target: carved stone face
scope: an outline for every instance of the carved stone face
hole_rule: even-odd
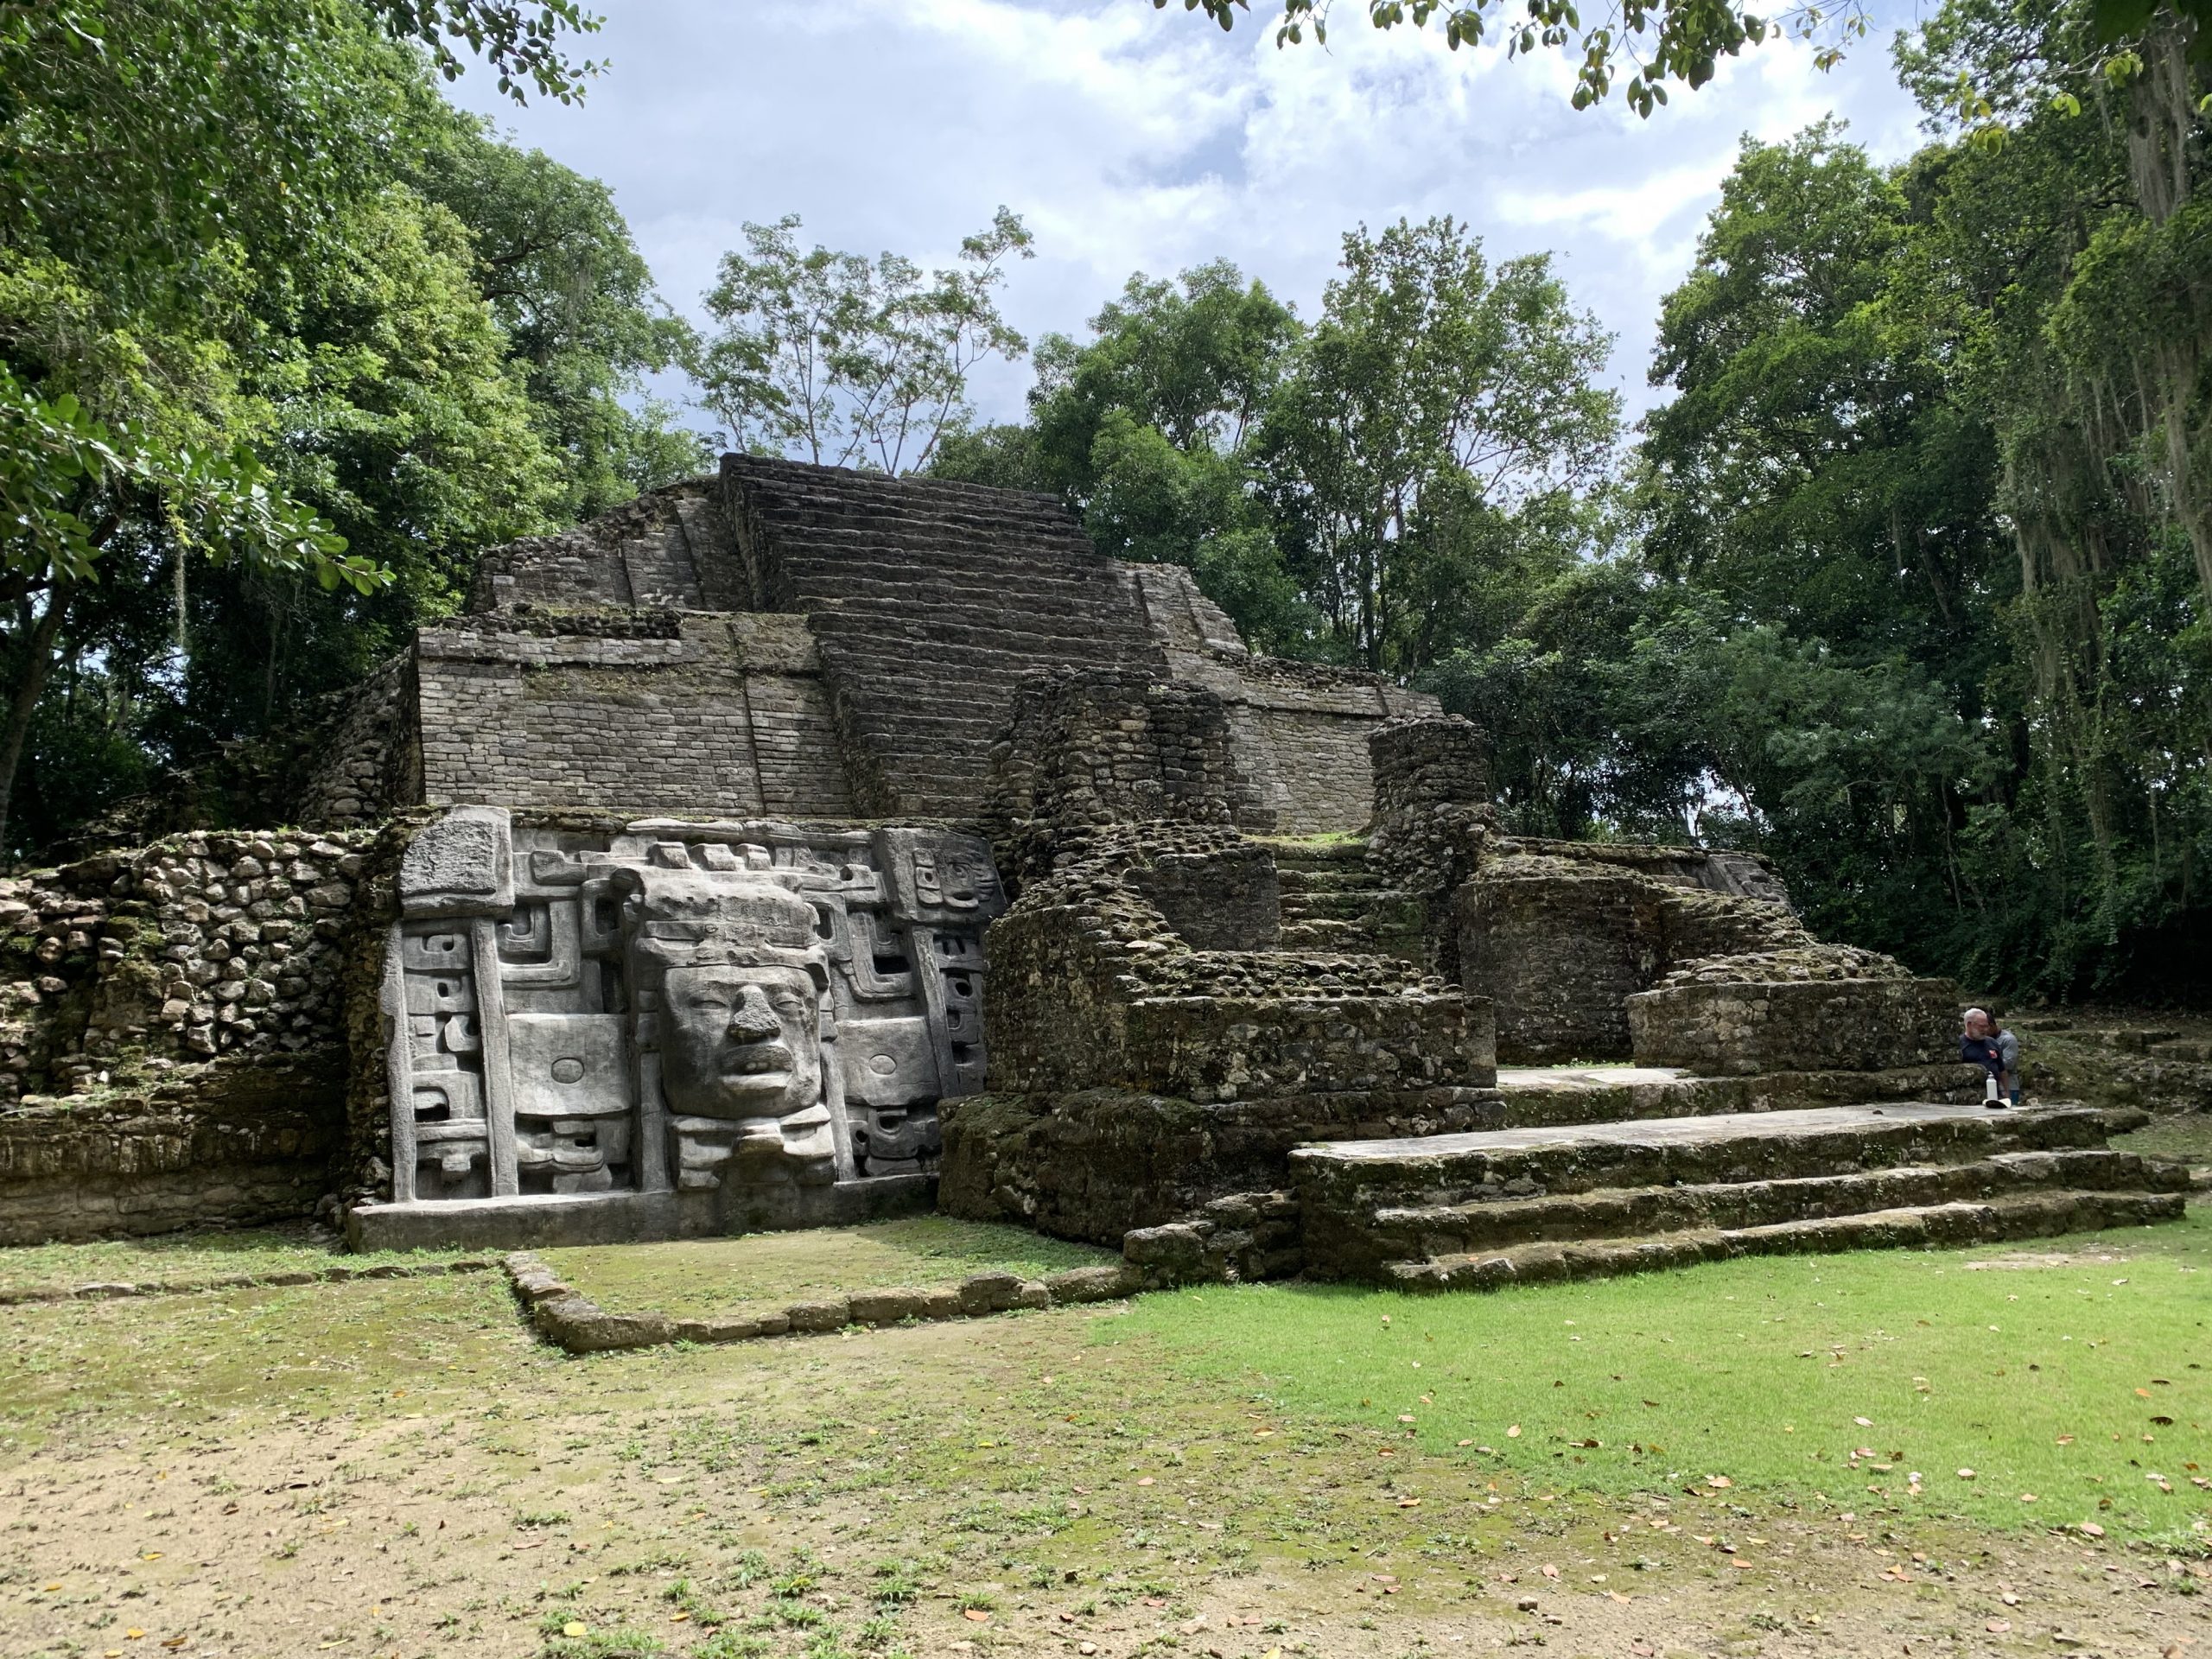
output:
[[[799,968],[717,965],[671,968],[665,976],[666,1031],[663,1044],[663,1090],[671,1110],[680,1116],[721,1118],[785,1117],[817,1104],[821,1079],[817,994],[811,975]]]
[[[971,911],[996,895],[997,877],[988,858],[974,855],[950,847],[941,853],[918,848],[912,855],[916,898],[925,906]]]

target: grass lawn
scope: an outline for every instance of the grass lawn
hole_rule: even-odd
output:
[[[2113,1138],[2111,1144],[2117,1148],[2183,1161],[2194,1166],[2212,1165],[2212,1112],[2158,1116],[2141,1131]]]
[[[0,1248],[0,1290],[73,1287],[93,1283],[148,1283],[324,1269],[338,1265],[359,1268],[386,1263],[431,1263],[481,1252],[434,1250],[348,1254],[329,1236],[301,1223],[250,1229],[192,1230],[144,1238],[82,1243]]]
[[[1753,1259],[1646,1276],[1452,1296],[1304,1286],[1217,1287],[1147,1298],[1101,1336],[1157,1338],[1195,1378],[1238,1387],[1281,1410],[1395,1435],[1414,1451],[1536,1490],[1616,1495],[1685,1488],[1827,1502],[1837,1510],[1960,1518],[2005,1529],[2093,1522],[2117,1535],[2205,1541],[2212,1510],[2212,1209],[2198,1205],[2182,1224],[1969,1250]]]
[[[1118,1261],[1116,1253],[1041,1236],[1019,1228],[926,1215],[857,1226],[652,1244],[550,1249],[537,1254],[579,1293],[612,1312],[658,1312],[676,1318],[696,1318],[784,1306],[814,1295],[891,1287],[925,1289],[954,1285],[969,1274],[1001,1269],[1032,1279],[1053,1271]]]
[[[487,1273],[0,1308],[0,1485],[14,1506],[0,1539],[0,1652],[71,1659],[117,1651],[518,1659],[995,1659],[1092,1650],[1099,1659],[1397,1659],[1541,1644],[1563,1659],[1826,1659],[1831,1653],[1994,1659],[2082,1649],[2119,1659],[2212,1651],[2208,1496],[2184,1478],[2205,1421],[2202,1265],[2212,1218],[2177,1227],[2032,1245],[2017,1257],[2068,1263],[1979,1271],[2004,1250],[1757,1261],[1589,1286],[1428,1299],[1311,1287],[1224,1288],[975,1319],[569,1359],[533,1339],[499,1277]],[[913,1279],[1020,1258],[1032,1272],[1065,1257],[1024,1236],[905,1224],[846,1234],[847,1258]],[[783,1296],[827,1271],[820,1260],[772,1281],[757,1264],[725,1275]]]

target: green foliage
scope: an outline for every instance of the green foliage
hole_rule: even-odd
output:
[[[1510,57],[1556,50],[1576,63],[1573,106],[1584,110],[1608,97],[1623,70],[1622,97],[1644,118],[1668,101],[1668,82],[1698,88],[1712,79],[1722,57],[1732,57],[1778,33],[1819,43],[1815,61],[1825,70],[1840,60],[1848,43],[1864,37],[1872,23],[1865,7],[1853,3],[1833,12],[1810,3],[1789,5],[1773,21],[1727,5],[1680,0],[1630,5],[1607,12],[1603,22],[1585,25],[1573,0],[1528,0],[1524,9],[1511,8],[1502,0],[1363,0],[1370,24],[1379,29],[1438,23],[1450,48],[1477,46],[1493,35],[1504,39]],[[1278,47],[1311,41],[1324,47],[1334,0],[1282,0],[1282,16],[1275,32]],[[1182,0],[1185,10],[1202,10],[1227,31],[1249,0]],[[2140,0],[2107,0],[2109,4],[2140,3]],[[1152,0],[1156,9],[1165,10],[1170,0]]]
[[[588,518],[635,494],[707,470],[712,456],[702,436],[675,426],[671,408],[646,395],[648,376],[693,368],[699,346],[691,327],[666,309],[607,186],[562,166],[542,153],[498,143],[481,126],[458,124],[449,141],[430,150],[416,182],[424,194],[446,207],[466,226],[474,247],[474,281],[505,334],[507,352],[521,369],[533,423],[557,462],[558,493],[550,510],[563,521]]]
[[[50,7],[0,6],[0,468],[10,512],[0,626],[7,708],[0,734],[0,813],[12,849],[63,835],[155,769],[296,724],[307,699],[345,684],[464,592],[475,550],[694,468],[698,446],[652,409],[628,411],[641,376],[677,360],[689,338],[653,302],[642,265],[602,188],[494,142],[436,99],[415,41],[450,73],[449,40],[480,51],[514,90],[571,97],[589,66],[568,63],[557,37],[596,24],[566,2],[524,12],[495,0],[353,5],[347,0],[73,0]]]
[[[1448,218],[1344,236],[1343,270],[1268,405],[1258,443],[1264,486],[1289,569],[1324,620],[1337,655],[1404,677],[1435,660],[1481,619],[1474,613],[1494,579],[1534,564],[1563,568],[1596,533],[1586,492],[1602,481],[1618,427],[1618,398],[1593,385],[1611,346],[1592,319],[1573,310],[1546,256],[1516,257],[1491,272],[1478,242]]]
[[[1292,310],[1226,262],[1213,262],[1166,282],[1138,274],[1090,321],[1092,338],[1083,345],[1058,334],[1040,341],[1029,425],[1001,429],[985,451],[980,434],[931,470],[982,480],[988,455],[1032,487],[1058,491],[1077,510],[1103,553],[1136,562],[1182,563],[1255,645],[1300,655],[1311,649],[1319,625],[1283,565],[1255,473],[1256,433],[1300,334]]]
[[[990,356],[1020,357],[1027,344],[1000,315],[995,297],[1009,257],[1030,258],[1032,237],[1017,216],[1001,207],[989,228],[963,239],[959,266],[927,273],[908,258],[886,251],[874,261],[819,246],[802,253],[797,238],[801,219],[791,214],[772,226],[746,224],[747,250],[726,254],[705,304],[721,327],[707,346],[700,379],[709,403],[741,448],[758,453],[793,454],[817,463],[872,467],[893,474],[927,467],[946,433],[967,429],[974,415],[966,396],[967,374]]]
[[[1494,274],[1461,226],[1443,219],[1346,236],[1344,270],[1313,327],[1225,261],[1197,267],[1172,283],[1137,274],[1092,321],[1087,342],[1054,334],[1040,342],[1028,424],[957,435],[933,472],[1058,491],[1077,509],[1100,550],[1120,559],[1183,564],[1259,648],[1361,664],[1403,677],[1471,642],[1492,643],[1534,585],[1565,569],[1602,530],[1595,499],[1616,431],[1617,400],[1592,385],[1610,342],[1572,306],[1543,258],[1511,261]]]
[[[2212,845],[2204,608],[2212,594],[2212,397],[2196,175],[2193,104],[2146,78],[2112,92],[2090,85],[2086,12],[2068,6],[2037,12],[1958,0],[1900,51],[1905,78],[1938,112],[1961,79],[1993,88],[2018,124],[2002,145],[1965,137],[1882,170],[1824,125],[1783,146],[1747,144],[1688,279],[1668,299],[1654,375],[1678,394],[1649,422],[1638,482],[1654,614],[1690,607],[1711,637],[1684,661],[1706,680],[1693,753],[1702,791],[1737,804],[1733,823],[1706,823],[1774,853],[1819,924],[1934,969],[2018,990],[2191,998],[2207,988],[2187,943],[2205,912],[2200,869]],[[1600,700],[1600,729],[1630,731],[1632,705]],[[2158,73],[2195,75],[2180,54],[2145,45]],[[2054,108],[2051,93],[2071,84],[2082,109]]]

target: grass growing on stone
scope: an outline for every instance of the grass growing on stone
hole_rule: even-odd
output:
[[[447,1261],[472,1252],[432,1250],[346,1254],[331,1236],[302,1223],[233,1230],[199,1230],[136,1239],[0,1248],[0,1290],[61,1288],[99,1283],[164,1283],[251,1274],[259,1276],[294,1271],[319,1271],[337,1265],[362,1268],[387,1263],[423,1264]]]
[[[2117,1148],[2183,1161],[2195,1166],[2212,1165],[2212,1111],[2158,1116],[2142,1130],[2113,1138],[2111,1145]]]
[[[1143,1299],[1119,1334],[1157,1337],[1197,1378],[1249,1389],[1278,1408],[1393,1435],[1414,1452],[1542,1490],[1616,1495],[1671,1489],[1827,1498],[1834,1510],[1965,1520],[2005,1529],[2094,1523],[2121,1535],[2202,1539],[2212,1495],[2212,1211],[2198,1205],[2178,1224],[1965,1250],[1753,1259],[1660,1274],[1452,1296],[1306,1286],[1212,1287]]]
[[[696,1318],[777,1306],[813,1296],[880,1288],[931,1288],[953,1285],[971,1273],[1007,1270],[1030,1280],[1059,1269],[1116,1262],[1117,1255],[1096,1248],[1051,1239],[1012,1226],[966,1222],[931,1214],[852,1227],[644,1245],[561,1249],[538,1252],[550,1267],[580,1294],[613,1313],[661,1313],[675,1318]]]

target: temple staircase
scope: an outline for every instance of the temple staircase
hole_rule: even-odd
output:
[[[1017,682],[1038,669],[1141,666],[1160,674],[1165,664],[1126,583],[1056,499],[932,480],[895,479],[741,456],[726,469],[739,497],[733,509],[760,561],[767,598],[777,608],[808,613],[866,811],[963,817],[980,811],[988,791],[992,746],[1005,734]]]
[[[2146,1114],[2064,1104],[1996,1111],[1974,1104],[1897,1103],[1701,1116],[1310,1146],[1294,1152],[1291,1168],[1303,1216],[1307,1274],[1420,1288],[1484,1288],[1517,1282],[1602,1276],[1751,1255],[1983,1242],[2167,1220],[2181,1215],[2191,1182],[2184,1166],[2108,1147],[2107,1138],[2147,1122]]]
[[[1307,840],[1266,839],[1275,857],[1281,895],[1281,931],[1278,948],[1286,950],[1387,955],[1418,963],[1423,956],[1423,908],[1418,896],[1389,886],[1364,863],[1366,842],[1355,837]]]

